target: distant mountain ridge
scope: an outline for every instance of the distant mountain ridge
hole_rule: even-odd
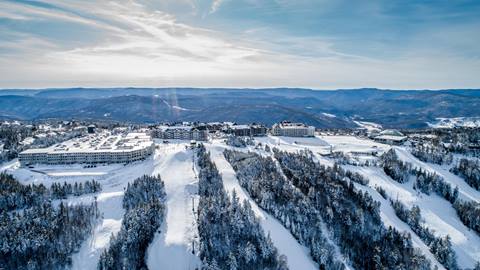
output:
[[[0,90],[0,119],[36,120],[52,118],[67,119],[90,119],[124,121],[139,123],[150,123],[170,121],[232,121],[240,123],[259,122],[269,125],[282,120],[300,121],[322,128],[348,128],[358,127],[354,120],[366,121],[380,124],[385,127],[406,128],[422,128],[439,118],[480,117],[480,89],[442,90],[383,90],[367,88],[361,89],[331,90],[316,90],[297,88],[256,89],[198,88],[69,88],[67,89],[41,89],[37,90],[9,89]]]

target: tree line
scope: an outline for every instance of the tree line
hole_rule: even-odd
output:
[[[279,255],[269,236],[265,234],[249,203],[245,201],[241,203],[234,191],[230,199],[223,186],[222,178],[205,148],[202,144],[197,150],[197,162],[199,169],[199,185],[198,228],[200,240],[199,254],[203,264],[202,269],[212,270],[221,269],[288,269],[285,257]]]
[[[88,181],[81,183],[76,182],[73,184],[65,182],[63,183],[53,183],[49,189],[42,184],[36,185],[35,184],[23,185],[11,175],[4,173],[0,173],[0,211],[7,211],[29,207],[40,204],[46,200],[57,199],[64,199],[70,195],[78,196],[91,193],[95,193],[101,191],[101,187],[100,183],[94,180]]]
[[[145,257],[148,246],[152,241],[156,232],[158,231],[164,219],[165,211],[165,199],[166,195],[163,182],[160,175],[154,176],[145,175],[134,180],[133,184],[128,184],[123,200],[123,207],[126,211],[123,218],[121,228],[118,234],[111,237],[109,247],[101,254],[97,268],[100,270],[133,269],[148,269],[145,262]]]
[[[417,190],[428,195],[434,192],[451,203],[458,216],[465,226],[476,231],[478,233],[480,233],[480,203],[472,201],[464,201],[458,197],[459,193],[458,187],[452,188],[450,184],[445,181],[442,177],[435,173],[429,172],[420,168],[413,167],[410,163],[405,162],[399,159],[394,149],[391,149],[382,156],[382,164],[384,172],[393,179],[401,183],[405,183],[410,177],[414,177],[415,181],[413,187]]]
[[[53,206],[48,196],[44,196],[44,191],[36,192],[37,189],[44,190],[39,186],[25,186],[21,184],[10,175],[0,174],[1,205],[0,212],[0,269],[62,269],[71,264],[71,255],[79,249],[82,243],[92,231],[96,220],[99,216],[96,201],[88,205],[66,205],[62,202],[57,206]],[[16,210],[20,205],[22,210]],[[27,190],[32,192],[23,192]]]
[[[323,219],[332,233],[343,254],[349,259],[355,269],[430,269],[430,263],[418,250],[413,248],[410,234],[398,231],[391,227],[386,228],[380,218],[380,203],[375,201],[368,193],[357,190],[353,184],[354,180],[342,173],[342,169],[337,165],[329,167],[320,164],[314,160],[312,155],[307,152],[292,153],[276,150],[274,155],[286,177],[307,196],[311,199],[313,206],[318,209]]]

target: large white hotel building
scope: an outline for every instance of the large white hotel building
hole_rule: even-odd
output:
[[[311,137],[315,136],[315,127],[311,126],[308,126],[302,123],[294,123],[283,121],[285,122],[278,123],[272,126],[272,130],[271,131],[272,135],[276,136],[299,137]]]
[[[105,132],[98,134],[94,134],[79,138],[74,139],[46,148],[29,149],[19,154],[19,160],[22,166],[26,166],[36,164],[45,164],[56,165],[63,164],[86,163],[92,164],[101,163],[126,163],[145,159],[154,152],[154,143],[150,136],[144,133],[131,133],[120,135],[112,135],[109,133]]]

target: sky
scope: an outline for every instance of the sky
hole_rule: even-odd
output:
[[[362,0],[124,0],[115,1],[99,0],[53,0],[45,1],[23,0],[0,0],[0,88],[97,87],[272,87],[299,87],[326,89],[372,87],[394,89],[423,89],[480,88],[480,0],[404,0],[400,1]]]

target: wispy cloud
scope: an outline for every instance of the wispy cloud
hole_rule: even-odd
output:
[[[219,9],[221,5],[224,0],[213,0],[210,8],[210,14],[214,13]]]
[[[345,22],[335,20],[343,1],[288,1],[278,0],[264,1],[248,0],[230,1],[213,0],[151,1],[133,0],[111,1],[70,1],[52,0],[47,3],[38,1],[0,1],[0,64],[0,87],[97,86],[233,86],[246,87],[299,86],[321,88],[332,88],[372,86],[390,88],[419,88],[478,87],[480,80],[474,72],[480,70],[478,39],[473,37],[478,19],[460,23],[456,21],[448,26],[442,25],[442,33],[430,24],[444,13],[436,7],[424,12],[431,18],[418,29],[397,29],[390,24],[404,19],[393,14],[398,8],[383,4],[368,4],[347,15],[354,17],[364,15],[365,19],[352,24],[350,19],[342,17]],[[405,35],[401,41],[396,38],[401,34]],[[466,15],[461,9],[454,12]],[[369,32],[369,27],[380,33]]]

